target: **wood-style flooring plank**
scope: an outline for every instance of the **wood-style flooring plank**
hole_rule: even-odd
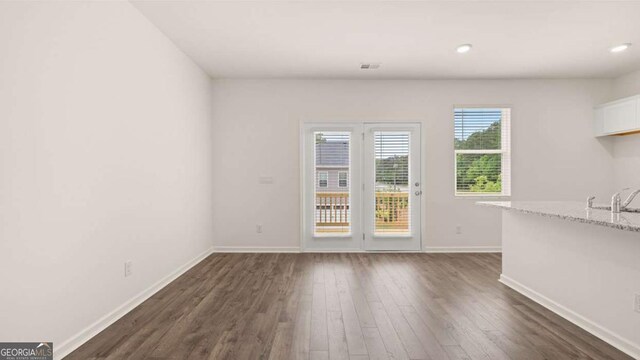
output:
[[[529,299],[498,282],[501,269],[500,254],[318,253],[284,254],[212,254],[65,358],[71,360],[169,359],[246,360],[258,359],[345,360],[425,359],[440,360],[484,359],[527,360],[603,359],[630,360],[628,356]]]
[[[369,356],[370,360],[385,360],[389,359],[387,351],[378,329],[374,327],[367,327],[362,329],[365,342]]]

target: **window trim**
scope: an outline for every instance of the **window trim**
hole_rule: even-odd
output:
[[[455,111],[458,109],[490,108],[495,109],[509,110],[509,115],[507,119],[502,119],[501,132],[501,149],[471,150],[466,149],[462,150],[455,149],[455,144],[453,153],[454,163],[453,171],[454,179],[454,197],[459,198],[509,198],[511,195],[511,121],[513,113],[513,107],[509,105],[454,105],[453,109],[454,125],[455,132]],[[501,161],[502,165],[501,172],[504,180],[505,171],[509,180],[503,183],[502,192],[498,193],[470,192],[459,192],[457,185],[457,154],[501,154]],[[506,124],[506,130],[503,125]],[[506,168],[505,163],[508,165]]]
[[[328,188],[329,182],[329,175],[328,171],[319,171],[317,172],[318,176],[318,188]],[[322,176],[323,174],[325,177],[324,181],[326,181],[325,186],[320,185],[322,184],[321,181],[323,181]]]
[[[338,188],[348,188],[348,172],[346,171],[338,171]],[[345,180],[344,178],[345,184],[344,186],[341,185],[341,181],[340,176],[343,174],[345,174]]]

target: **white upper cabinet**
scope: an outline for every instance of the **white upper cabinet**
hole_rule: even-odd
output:
[[[600,105],[595,108],[594,123],[594,128],[595,136],[603,136],[640,131],[640,95],[622,99]]]

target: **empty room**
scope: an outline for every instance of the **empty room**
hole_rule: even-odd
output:
[[[489,360],[640,359],[640,1],[594,1],[464,0],[438,1],[50,0],[46,1],[0,0],[0,360],[237,359],[376,360],[380,359]]]

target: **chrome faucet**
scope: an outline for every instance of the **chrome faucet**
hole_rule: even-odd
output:
[[[614,194],[611,199],[611,207],[601,206],[594,206],[595,196],[591,196],[587,198],[587,203],[586,210],[596,209],[601,210],[611,210],[612,213],[617,214],[621,212],[629,212],[640,213],[640,209],[634,209],[628,207],[633,200],[640,194],[640,189],[634,190],[623,202],[620,194],[624,191],[629,190],[629,188],[625,188],[620,191]]]
[[[621,212],[621,205],[622,201],[620,196],[620,192],[616,192],[612,197],[611,202],[611,212],[617,214]]]
[[[612,197],[611,202],[611,209],[612,213],[619,213],[627,209],[629,204],[631,203],[638,194],[640,194],[640,188],[634,191],[628,196],[624,202],[622,201],[620,196],[621,192],[630,189],[626,188],[619,192],[615,193]]]
[[[595,198],[595,196],[591,196],[587,198],[587,209],[592,209],[593,207],[593,202]]]
[[[639,193],[640,195],[640,189],[637,189],[633,191],[622,204],[622,208],[625,209],[628,207],[628,206],[634,199]]]

